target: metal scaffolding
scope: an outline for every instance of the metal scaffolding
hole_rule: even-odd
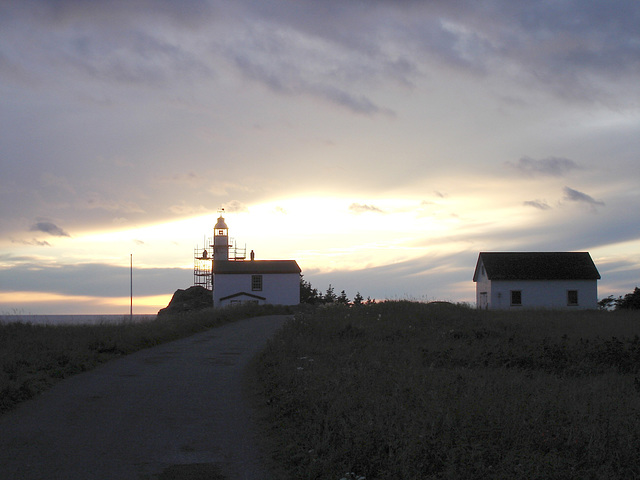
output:
[[[198,245],[194,249],[194,279],[193,286],[201,286],[209,290],[212,290],[212,254],[211,239],[204,243],[209,245],[209,251],[204,245],[201,249]]]
[[[207,238],[203,247],[196,246],[194,249],[194,275],[193,286],[201,286],[209,290],[212,290],[212,276],[214,243],[212,238]],[[234,239],[230,239],[228,261],[244,261],[246,258],[246,245],[243,247],[238,247]]]

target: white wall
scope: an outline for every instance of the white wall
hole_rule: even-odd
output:
[[[485,309],[489,307],[489,303],[491,298],[491,282],[489,281],[483,268],[481,268],[476,282],[476,304],[477,308]],[[482,295],[484,293],[487,295]]]
[[[597,309],[597,280],[546,280],[512,281],[497,281],[493,280],[487,289],[484,282],[478,282],[476,291],[478,297],[480,291],[488,291],[489,309],[495,309],[544,308],[585,309]],[[511,290],[520,290],[522,294],[522,306],[510,306]],[[567,306],[567,290],[578,290],[578,306]]]
[[[252,291],[252,283],[251,285],[252,274],[214,274],[214,288],[213,292],[214,302],[214,307],[225,306],[220,302],[220,298],[242,292],[265,297],[264,303],[286,305],[296,305],[300,303],[300,275],[297,273],[289,273],[287,274],[262,274],[262,291]]]
[[[248,303],[252,303],[260,305],[264,305],[267,301],[260,299],[256,298],[249,295],[239,295],[228,299],[220,301],[218,307],[225,307],[230,305]]]

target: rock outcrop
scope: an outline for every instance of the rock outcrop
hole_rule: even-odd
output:
[[[168,306],[158,311],[158,315],[171,314],[181,314],[195,311],[213,307],[213,302],[212,291],[200,286],[191,286],[185,290],[181,289],[176,290]]]

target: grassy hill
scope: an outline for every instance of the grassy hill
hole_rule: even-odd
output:
[[[270,458],[283,479],[495,479],[640,478],[640,312],[554,311],[487,312],[449,304],[424,304],[408,302],[386,302],[362,307],[318,309],[315,313],[300,314],[283,328],[253,365],[252,385]]]

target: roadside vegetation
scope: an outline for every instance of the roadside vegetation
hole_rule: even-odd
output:
[[[523,311],[513,312],[481,311],[453,304],[389,301],[348,307],[337,303],[297,314],[270,342],[264,352],[255,359],[250,374],[253,397],[258,408],[266,451],[276,473],[283,479],[537,479],[640,478],[640,311]]]
[[[158,316],[155,320],[144,322],[105,323],[96,325],[36,325],[26,322],[12,323],[0,323],[0,414],[12,408],[20,402],[30,398],[48,388],[59,380],[90,369],[103,362],[142,349],[187,336],[228,322],[259,315],[292,313],[285,307],[247,305],[223,310],[208,309],[177,315],[169,314]]]

